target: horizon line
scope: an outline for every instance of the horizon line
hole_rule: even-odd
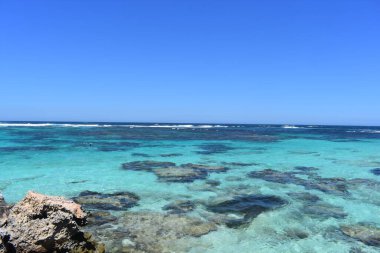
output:
[[[132,124],[130,123],[139,124],[191,124],[202,125],[206,124],[211,125],[278,125],[301,126],[337,126],[346,127],[344,126],[351,127],[380,127],[380,125],[361,125],[349,124],[345,125],[341,124],[307,124],[301,123],[303,124],[291,123],[223,123],[219,122],[215,123],[205,122],[162,122],[140,121],[85,121],[55,120],[50,121],[40,120],[33,120],[29,121],[21,120],[0,120],[0,123],[57,123],[98,123],[102,124],[106,123],[113,124]]]

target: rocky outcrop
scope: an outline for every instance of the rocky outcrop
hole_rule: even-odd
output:
[[[9,235],[6,231],[1,228],[6,222],[6,217],[8,210],[8,208],[4,199],[3,195],[0,192],[0,239],[1,237],[0,246],[0,253],[4,253],[7,252],[6,246],[7,243],[9,239]],[[12,252],[11,249],[8,252]]]
[[[0,215],[2,213],[4,208],[6,205],[3,195],[0,193]]]
[[[2,194],[0,192],[0,227],[3,226],[6,220],[6,216],[8,211],[8,208],[6,203]]]
[[[6,252],[33,252],[37,253],[48,252],[73,252],[100,253],[105,252],[104,246],[95,242],[92,238],[90,234],[82,232],[80,227],[86,224],[87,215],[82,209],[80,205],[72,201],[59,197],[47,196],[33,192],[29,192],[24,199],[11,208],[6,218],[6,222],[1,229],[1,234],[3,245],[6,249]]]

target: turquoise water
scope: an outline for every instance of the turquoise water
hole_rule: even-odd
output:
[[[29,189],[49,195],[60,195],[70,198],[78,196],[82,191],[89,190],[104,193],[127,191],[137,194],[140,198],[139,204],[124,212],[147,210],[164,213],[163,207],[179,198],[201,203],[243,195],[253,194],[278,196],[288,203],[279,208],[261,213],[244,226],[235,229],[219,223],[216,230],[200,237],[188,237],[185,243],[180,241],[175,252],[379,252],[380,248],[345,236],[339,230],[339,226],[361,223],[370,223],[380,227],[380,176],[370,171],[380,167],[380,127],[295,126],[263,125],[117,124],[32,123],[0,123],[0,190],[8,203],[13,203],[20,200]],[[208,173],[207,177],[188,182],[166,182],[161,180],[151,171],[122,169],[123,162],[148,161],[174,162],[178,165],[189,163],[229,167],[228,171],[220,173]],[[281,172],[294,172],[296,166],[314,167],[316,175],[297,174],[307,182],[321,178],[342,178],[348,193],[338,194],[297,183],[272,181],[265,178],[248,176],[250,172],[272,169]],[[290,194],[307,192],[319,196],[321,203],[333,205],[345,214],[338,218],[328,213],[310,215],[305,209],[305,200],[295,198]],[[212,215],[203,204],[197,204],[196,208],[186,215],[207,219]],[[207,185],[206,180],[219,180],[220,186]],[[306,237],[293,236],[291,231],[302,231]],[[367,179],[353,185],[351,179]]]

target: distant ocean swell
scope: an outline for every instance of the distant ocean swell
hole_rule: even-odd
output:
[[[0,127],[118,127],[141,128],[195,128],[226,128],[229,126],[223,125],[202,125],[182,124],[172,124],[174,125],[166,124],[154,124],[150,125],[136,124],[82,124],[55,123],[0,123]]]

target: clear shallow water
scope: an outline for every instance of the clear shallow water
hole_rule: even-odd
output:
[[[200,237],[191,237],[173,243],[173,252],[351,252],[379,252],[379,247],[370,246],[341,234],[339,226],[366,222],[380,227],[380,186],[380,177],[369,170],[380,167],[380,127],[296,126],[261,125],[134,124],[90,123],[52,123],[2,122],[0,126],[0,190],[8,202],[13,203],[21,199],[29,189],[46,194],[59,195],[71,198],[86,190],[108,193],[127,191],[137,194],[140,198],[137,206],[130,208],[127,212],[148,210],[163,213],[162,207],[176,200],[183,199],[194,201],[197,205],[194,210],[185,215],[207,219],[214,214],[206,210],[207,203],[220,199],[227,199],[242,195],[254,194],[280,197],[288,203],[284,206],[262,213],[242,227],[231,228],[219,223],[216,230]],[[190,182],[164,182],[150,171],[139,171],[122,169],[123,162],[148,161],[175,162],[177,165],[189,163],[228,167],[229,171],[221,173],[209,173],[208,177]],[[248,177],[250,172],[272,169],[281,173],[294,172],[296,166],[316,167],[315,175],[298,173],[297,177],[306,180],[301,183],[281,182],[261,177]],[[291,195],[291,193],[310,193],[320,198],[319,203],[336,207],[344,215],[334,218],[330,210],[311,214],[307,207],[314,204]],[[312,186],[305,186],[305,182],[314,182],[323,178],[339,178],[346,180],[347,194],[337,194]],[[205,184],[208,179],[220,181],[219,187]],[[351,179],[367,179],[360,183],[353,184]],[[299,237],[299,231],[308,235]]]

